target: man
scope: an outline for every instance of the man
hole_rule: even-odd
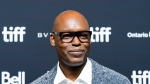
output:
[[[129,80],[124,76],[118,73],[99,64],[90,58],[88,58],[88,56],[90,49],[90,44],[91,44],[90,40],[92,32],[90,30],[89,32],[89,27],[88,23],[86,19],[83,15],[76,11],[72,10],[68,10],[68,11],[63,12],[57,16],[54,22],[53,31],[51,35],[50,36],[51,45],[56,47],[56,49],[58,56],[58,64],[48,72],[36,80],[31,83],[32,84],[130,84]]]

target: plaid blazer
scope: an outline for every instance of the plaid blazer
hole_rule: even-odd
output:
[[[90,62],[91,60],[92,66],[92,84],[131,84],[127,77],[126,77],[115,71],[101,65],[94,61],[93,59],[89,58]],[[54,67],[49,71],[42,76],[35,80],[31,83],[29,84],[54,84],[54,80],[57,72],[57,65]]]

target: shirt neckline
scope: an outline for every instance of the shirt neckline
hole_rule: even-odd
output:
[[[75,83],[79,81],[84,82],[88,84],[91,84],[92,76],[92,65],[90,60],[89,59],[88,57],[87,60],[87,61],[85,65],[78,78],[73,82],[71,83]],[[54,84],[58,84],[64,81],[69,81],[67,80],[72,81],[68,79],[67,79],[64,75],[59,66],[59,61],[57,64],[57,72],[56,76],[54,80]]]

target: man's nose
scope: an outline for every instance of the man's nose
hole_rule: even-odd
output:
[[[72,42],[72,45],[75,46],[80,46],[81,44],[81,43],[77,36],[75,36]]]

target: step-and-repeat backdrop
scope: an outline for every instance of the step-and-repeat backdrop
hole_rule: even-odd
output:
[[[51,32],[53,26],[53,22],[56,16],[61,12],[68,10],[74,10],[78,11],[84,15],[87,19],[89,21],[90,29],[93,33],[91,40],[92,42],[91,47],[91,51],[89,57],[93,59],[99,63],[116,71],[128,77],[132,84],[149,84],[150,80],[150,0],[87,0],[60,0],[14,0],[0,0],[0,78],[1,84],[16,84],[18,81],[27,84],[31,82],[45,73],[57,64],[57,55],[54,47],[50,46],[49,36]],[[142,81],[139,80],[146,80],[146,83]],[[12,82],[17,81],[14,83]]]

